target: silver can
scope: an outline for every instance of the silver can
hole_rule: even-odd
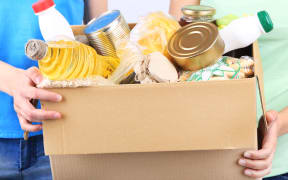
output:
[[[108,56],[117,57],[116,52],[116,50],[117,42],[129,37],[130,31],[130,29],[124,18],[119,10],[112,10],[114,11],[109,11],[90,21],[85,29],[85,33],[87,36],[91,45],[94,47],[98,54],[105,56]]]

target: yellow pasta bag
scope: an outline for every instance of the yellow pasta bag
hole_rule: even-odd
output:
[[[170,58],[170,57],[167,50],[167,45],[169,40],[174,33],[181,27],[177,21],[174,18],[167,15],[162,12],[153,12],[155,13],[151,13],[144,17],[141,17],[136,25],[131,32],[130,36],[130,40],[137,43],[140,47],[143,53],[143,54],[147,55],[152,53],[155,52],[160,52],[168,58]]]

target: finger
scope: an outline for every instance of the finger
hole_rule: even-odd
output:
[[[269,124],[270,123],[274,121],[278,118],[278,112],[276,111],[270,111],[266,113],[266,118]]]
[[[250,169],[259,170],[263,170],[269,168],[272,164],[273,155],[271,154],[269,158],[265,160],[257,160],[243,159],[243,158],[238,161],[238,164],[242,166]]]
[[[268,158],[270,154],[274,153],[276,147],[278,134],[277,133],[277,126],[274,124],[272,124],[265,136],[265,137],[263,141],[263,147],[261,150],[255,151],[247,151],[244,153],[244,157],[249,159],[256,160],[266,159]]]
[[[269,175],[271,172],[271,165],[269,168],[262,170],[257,170],[245,169],[244,172],[245,175],[253,178],[263,178],[265,176]]]
[[[20,115],[18,115],[19,121],[21,128],[25,131],[32,132],[36,132],[42,130],[42,126],[41,124],[35,125],[33,125],[23,117]]]
[[[256,151],[248,151],[244,153],[244,157],[248,159],[255,160],[261,160],[266,159],[273,153],[273,149],[272,147],[270,148],[264,148],[260,150]]]
[[[32,67],[26,70],[26,74],[35,84],[39,84],[43,79],[43,77],[38,68],[34,67]]]
[[[62,96],[56,93],[52,92],[42,89],[40,89],[32,87],[33,88],[29,88],[26,93],[26,97],[30,99],[36,99],[48,101],[53,102],[58,102],[62,101]]]
[[[57,112],[53,111],[47,111],[39,109],[35,109],[31,103],[26,101],[26,102],[22,104],[22,111],[21,113],[23,117],[27,120],[31,122],[41,122],[42,120],[57,119],[61,118],[61,114]]]

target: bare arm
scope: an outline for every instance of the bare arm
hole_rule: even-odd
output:
[[[10,95],[12,95],[12,89],[10,89],[9,85],[8,87],[9,79],[13,78],[13,76],[17,71],[17,69],[1,61],[0,62],[0,91],[4,92]]]
[[[177,18],[178,21],[180,19],[182,15],[181,10],[182,7],[186,5],[200,5],[200,0],[170,0],[170,8],[169,13],[173,16]]]
[[[88,10],[89,19],[93,19],[93,18],[97,17],[108,10],[108,0],[88,0],[87,4],[88,8],[87,10]]]
[[[279,121],[279,131],[278,136],[282,136],[283,135],[288,134],[288,107],[287,107],[280,112],[278,117]]]

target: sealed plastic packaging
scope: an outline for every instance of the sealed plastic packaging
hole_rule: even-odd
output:
[[[222,57],[217,63],[213,65],[198,71],[182,71],[180,77],[180,81],[193,81],[197,82],[198,81],[219,80],[224,80],[241,79],[251,77],[254,75],[254,61],[252,58],[248,57],[241,57],[240,59],[228,57]]]
[[[42,41],[38,40],[30,40],[26,45],[25,51],[27,56],[31,59],[38,60],[40,70],[43,76],[51,80],[70,80],[87,78],[95,76],[101,76],[105,78],[111,75],[114,70],[116,69],[120,62],[118,58],[101,56],[97,54],[95,50],[91,47],[79,42],[75,41],[65,41],[63,40],[55,42],[50,42],[46,43]]]
[[[132,42],[136,42],[140,47],[142,51],[145,55],[147,55],[154,52],[160,52],[166,56],[167,58],[171,58],[170,57],[167,51],[167,46],[168,42],[171,37],[180,27],[179,23],[173,18],[161,12],[154,12],[156,13],[151,13],[144,17],[139,18],[139,20],[135,27],[131,30],[130,38]]]

